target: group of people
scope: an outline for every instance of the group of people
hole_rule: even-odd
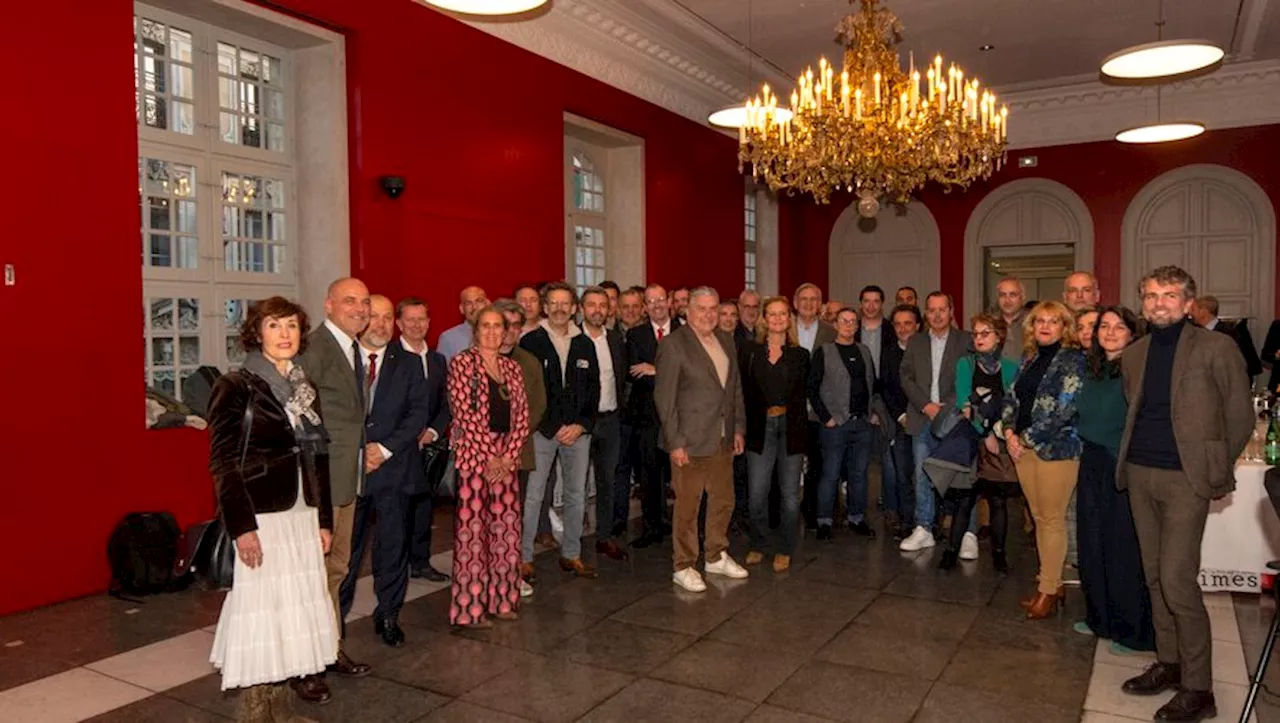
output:
[[[1039,568],[1037,591],[1023,603],[1031,620],[1050,616],[1063,598],[1063,573],[1078,530],[1078,566],[1088,611],[1080,630],[1111,639],[1120,649],[1158,650],[1159,662],[1124,686],[1137,695],[1182,688],[1161,713],[1168,720],[1196,720],[1212,708],[1209,629],[1195,577],[1209,500],[1232,489],[1232,466],[1254,426],[1245,363],[1231,340],[1185,321],[1197,299],[1194,280],[1177,267],[1161,267],[1141,282],[1142,320],[1123,306],[1100,307],[1096,279],[1085,271],[1067,278],[1062,301],[1028,302],[1022,282],[1008,276],[999,283],[997,309],[972,316],[968,332],[956,327],[950,296],[899,289],[889,311],[880,287],[864,287],[855,306],[823,301],[821,288],[804,283],[790,299],[748,292],[723,300],[713,288],[575,287],[559,282],[522,287],[493,303],[479,286],[460,293],[461,322],[428,348],[429,306],[419,298],[391,302],[352,277],[332,283],[316,330],[301,307],[278,296],[254,304],[241,330],[246,364],[218,380],[210,403],[211,459],[223,519],[237,546],[236,581],[224,604],[211,657],[227,688],[240,687],[243,721],[291,715],[292,697],[323,703],[331,696],[324,674],[367,675],[371,668],[346,656],[341,643],[365,546],[372,544],[376,634],[389,646],[405,643],[397,618],[410,575],[446,579],[429,565],[431,500],[422,462],[423,448],[448,449],[456,491],[450,622],[471,629],[519,619],[520,599],[536,590],[533,554],[547,542],[549,498],[558,484],[563,504],[558,566],[567,574],[595,579],[598,569],[582,554],[589,476],[594,478],[595,559],[627,560],[627,517],[633,480],[641,496],[642,532],[628,545],[646,548],[672,538],[673,583],[691,594],[707,589],[703,574],[742,579],[771,552],[774,572],[787,571],[804,527],[826,541],[835,535],[840,484],[847,482],[843,522],[854,535],[874,538],[867,484],[870,460],[880,457],[885,530],[908,552],[943,544],[942,569],[979,557],[978,506],[987,507],[994,567],[1007,572],[1007,500],[1021,491],[1034,522]],[[735,510],[749,535],[744,567],[727,553]]]

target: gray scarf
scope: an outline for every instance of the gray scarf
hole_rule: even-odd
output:
[[[287,378],[258,350],[247,353],[242,368],[266,382],[270,388],[273,396],[287,411],[295,416],[299,422],[294,428],[295,438],[304,449],[314,453],[324,453],[327,436],[319,415],[312,406],[316,398],[316,391],[307,378],[301,365],[294,363]]]

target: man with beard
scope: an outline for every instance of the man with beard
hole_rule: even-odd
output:
[[[361,335],[359,347],[365,373],[368,409],[365,427],[364,467],[365,481],[358,493],[352,534],[350,567],[339,591],[343,626],[354,600],[356,583],[372,516],[376,513],[377,527],[373,550],[373,572],[377,606],[373,614],[375,632],[387,646],[401,647],[406,638],[398,623],[398,614],[404,602],[409,576],[409,535],[413,496],[425,491],[424,471],[418,454],[418,439],[429,419],[425,379],[421,359],[392,344],[395,310],[389,298],[378,294],[371,297],[369,324]]]
[[[1025,307],[1027,299],[1024,284],[1015,276],[1006,276],[996,286],[998,308],[1000,315],[1009,327],[1002,353],[1004,357],[1020,363],[1023,357],[1023,349],[1024,335],[1023,324],[1027,311]]]
[[[905,305],[918,307],[918,294],[914,287],[908,286],[903,286],[898,289],[895,294],[895,306],[900,306]]]
[[[671,295],[671,316],[678,318],[683,322],[687,322],[687,310],[690,299],[690,288],[681,286],[675,289]]]
[[[612,538],[616,522],[614,500],[616,472],[620,455],[621,433],[621,418],[619,412],[627,376],[625,343],[618,331],[606,328],[607,320],[608,298],[602,287],[587,287],[581,297],[584,336],[594,345],[597,360],[599,395],[598,409],[591,435],[591,455],[596,485],[596,552],[615,560],[626,560],[629,554]]]
[[[1196,295],[1196,282],[1185,270],[1165,265],[1148,274],[1139,285],[1143,313],[1151,332],[1128,347],[1120,358],[1128,410],[1117,461],[1117,486],[1129,492],[1147,586],[1150,591],[1158,661],[1121,686],[1127,694],[1150,696],[1171,688],[1180,691],[1156,713],[1155,720],[1196,721],[1216,716],[1211,665],[1212,643],[1209,619],[1198,582],[1202,539],[1211,501],[1227,495],[1235,488],[1234,463],[1252,434],[1254,417],[1243,359],[1229,337],[1185,322]]]

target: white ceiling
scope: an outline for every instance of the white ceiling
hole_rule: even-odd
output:
[[[901,19],[905,32],[901,48],[904,65],[911,50],[918,60],[941,52],[947,61],[955,61],[986,84],[1007,91],[1058,86],[1095,79],[1102,58],[1126,46],[1156,40],[1157,0],[888,0],[887,7]],[[826,53],[829,60],[841,57],[833,27],[851,8],[847,0],[646,0],[650,3],[667,2],[687,10],[740,42],[792,77]],[[1165,38],[1191,37],[1208,39],[1228,49],[1228,63],[1280,58],[1280,0],[1164,0]],[[984,43],[996,46],[991,52],[978,51]]]

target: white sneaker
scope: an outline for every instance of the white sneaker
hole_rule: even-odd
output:
[[[921,526],[916,526],[911,535],[901,542],[899,548],[902,551],[916,551],[929,548],[934,547],[936,543],[932,534],[929,530]]]
[[[959,559],[969,561],[978,559],[979,555],[979,543],[976,535],[971,532],[965,532],[962,539],[959,552]]]
[[[685,590],[691,592],[704,592],[706,589],[706,585],[701,576],[692,566],[675,572],[672,577],[674,583]]]
[[[526,581],[522,579],[520,582],[520,597],[524,598],[531,597],[534,593],[534,588]]]
[[[708,574],[716,574],[725,576],[734,579],[744,579],[749,576],[749,572],[730,557],[726,552],[722,552],[720,558],[715,562],[709,562],[704,565],[704,571]]]

